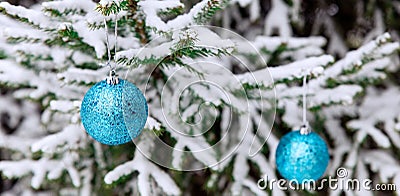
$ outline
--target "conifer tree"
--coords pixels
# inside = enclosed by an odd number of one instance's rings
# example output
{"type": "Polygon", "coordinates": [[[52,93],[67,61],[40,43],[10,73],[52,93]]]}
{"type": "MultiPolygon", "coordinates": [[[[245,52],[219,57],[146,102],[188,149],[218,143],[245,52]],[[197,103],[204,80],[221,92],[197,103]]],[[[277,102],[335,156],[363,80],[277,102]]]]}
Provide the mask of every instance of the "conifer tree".
{"type": "MultiPolygon", "coordinates": [[[[1,117],[0,136],[1,157],[0,170],[4,180],[5,194],[16,195],[58,194],[63,195],[178,195],[200,193],[231,195],[284,195],[290,193],[276,188],[263,190],[258,188],[258,179],[266,175],[271,179],[281,179],[275,164],[275,152],[280,137],[302,125],[302,83],[304,75],[308,76],[307,117],[311,127],[327,142],[330,154],[330,163],[324,177],[337,177],[337,168],[346,168],[350,179],[370,179],[375,183],[390,183],[400,186],[400,116],[399,61],[398,24],[394,21],[400,10],[397,1],[355,1],[357,23],[350,28],[338,25],[335,18],[346,6],[328,1],[316,1],[317,12],[306,12],[314,7],[308,1],[274,0],[209,0],[191,1],[169,0],[102,0],[98,3],[88,0],[56,0],[39,3],[27,8],[0,2],[0,113],[1,117]],[[118,74],[136,85],[145,95],[149,108],[149,116],[142,134],[132,142],[117,146],[102,145],[87,135],[80,119],[80,108],[83,97],[90,87],[106,78],[110,67],[104,66],[109,57],[116,60],[118,74]],[[110,44],[110,57],[107,50],[106,33],[110,44]],[[170,150],[160,147],[162,142],[170,146],[170,150]],[[109,29],[105,34],[104,21],[109,29]]],[[[354,194],[357,190],[325,189],[319,192],[295,190],[300,193],[325,194],[354,194]]],[[[362,196],[374,193],[363,190],[362,196]]]]}

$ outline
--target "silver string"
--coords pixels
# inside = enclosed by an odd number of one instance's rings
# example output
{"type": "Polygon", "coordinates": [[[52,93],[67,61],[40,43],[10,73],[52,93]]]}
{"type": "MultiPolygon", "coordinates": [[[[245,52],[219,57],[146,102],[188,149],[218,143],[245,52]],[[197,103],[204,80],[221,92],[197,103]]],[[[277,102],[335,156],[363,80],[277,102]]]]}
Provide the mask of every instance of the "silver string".
{"type": "Polygon", "coordinates": [[[116,56],[117,50],[117,41],[118,33],[117,35],[118,31],[117,33],[118,19],[118,15],[116,12],[115,17],[115,27],[114,31],[115,37],[115,46],[114,55],[114,59],[115,67],[117,62],[116,56]]]}
{"type": "Polygon", "coordinates": [[[305,72],[303,79],[303,124],[300,130],[300,133],[304,135],[304,134],[308,134],[312,131],[309,128],[309,124],[306,117],[307,110],[306,101],[306,96],[308,88],[307,87],[307,75],[305,72]]]}
{"type": "Polygon", "coordinates": [[[107,83],[112,84],[118,84],[119,82],[117,75],[115,71],[117,63],[116,57],[117,49],[117,33],[118,17],[116,13],[115,15],[115,26],[114,33],[115,39],[114,58],[114,66],[111,65],[111,52],[109,40],[107,22],[106,24],[106,20],[104,17],[104,23],[106,38],[107,58],[108,56],[107,66],[111,67],[110,68],[109,76],[107,79],[107,83]]]}
{"type": "Polygon", "coordinates": [[[306,90],[307,92],[306,84],[307,80],[307,76],[305,73],[303,80],[303,125],[306,125],[306,92],[307,94],[306,90]]]}
{"type": "Polygon", "coordinates": [[[104,20],[105,33],[106,39],[106,44],[108,59],[107,66],[110,66],[111,69],[111,63],[110,65],[111,59],[111,53],[109,44],[108,29],[105,17],[104,20]]]}

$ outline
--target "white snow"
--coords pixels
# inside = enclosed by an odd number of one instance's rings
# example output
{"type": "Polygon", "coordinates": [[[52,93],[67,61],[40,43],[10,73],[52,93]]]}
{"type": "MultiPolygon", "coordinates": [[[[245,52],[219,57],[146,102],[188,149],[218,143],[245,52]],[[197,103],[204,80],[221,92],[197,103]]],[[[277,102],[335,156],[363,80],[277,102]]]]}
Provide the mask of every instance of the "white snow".
{"type": "MultiPolygon", "coordinates": [[[[312,47],[319,48],[325,45],[326,43],[326,39],[322,37],[316,37],[298,38],[294,37],[288,38],[275,37],[265,36],[257,36],[253,42],[252,40],[252,44],[258,49],[265,49],[269,51],[275,51],[279,46],[283,45],[287,48],[292,50],[297,49],[304,47],[312,47]]],[[[251,45],[245,44],[237,44],[238,46],[237,50],[241,53],[244,53],[248,52],[253,51],[252,47],[250,50],[245,47],[249,46],[251,45]]]]}
{"type": "Polygon", "coordinates": [[[313,107],[323,105],[328,105],[334,103],[339,103],[344,105],[348,105],[353,103],[353,98],[356,94],[361,92],[363,90],[360,86],[356,85],[340,85],[340,86],[330,89],[325,89],[318,91],[316,91],[310,102],[310,106],[308,107],[313,107]]]}
{"type": "Polygon", "coordinates": [[[169,0],[165,1],[142,1],[138,2],[138,4],[146,15],[146,24],[152,27],[156,27],[158,29],[162,31],[166,31],[170,29],[169,28],[167,24],[161,20],[157,14],[160,11],[171,8],[181,7],[185,6],[179,1],[175,0],[169,0]]]}
{"type": "Polygon", "coordinates": [[[7,2],[0,2],[0,7],[5,8],[10,15],[12,15],[27,19],[27,20],[35,25],[37,25],[42,28],[45,29],[50,27],[54,27],[55,23],[51,21],[40,11],[25,8],[21,6],[14,6],[10,4],[7,2]]]}
{"type": "Polygon", "coordinates": [[[275,67],[269,68],[269,67],[249,73],[242,74],[237,77],[243,82],[241,83],[257,84],[259,83],[268,86],[272,85],[274,81],[280,81],[284,79],[292,80],[302,78],[305,74],[310,75],[319,75],[325,66],[326,66],[334,60],[332,56],[328,55],[324,55],[317,57],[312,57],[292,63],[275,67]],[[272,81],[270,77],[272,77],[272,81]]]}
{"type": "Polygon", "coordinates": [[[92,1],[72,0],[58,0],[60,1],[43,2],[42,5],[44,8],[49,9],[54,9],[60,11],[61,13],[66,11],[67,10],[82,10],[86,12],[90,12],[94,10],[96,7],[96,3],[92,2],[92,1]]]}
{"type": "Polygon", "coordinates": [[[98,29],[92,30],[88,28],[87,23],[86,21],[80,21],[73,24],[72,25],[73,29],[76,30],[80,37],[82,37],[84,42],[91,46],[95,49],[96,55],[100,59],[106,51],[105,38],[106,40],[103,29],[98,29]]]}
{"type": "Polygon", "coordinates": [[[80,186],[80,179],[75,176],[70,174],[77,171],[72,167],[64,164],[72,161],[76,161],[69,158],[71,153],[67,153],[64,155],[64,159],[60,160],[50,160],[47,158],[42,158],[38,160],[34,160],[26,159],[18,161],[4,161],[0,162],[0,169],[4,175],[10,178],[21,177],[33,173],[33,176],[31,180],[31,186],[37,190],[41,185],[45,179],[47,173],[51,177],[56,176],[60,171],[60,167],[68,171],[72,179],[73,183],[76,187],[80,186]]]}
{"type": "Polygon", "coordinates": [[[61,131],[57,133],[47,136],[33,144],[31,149],[33,153],[34,152],[41,151],[47,153],[56,153],[59,147],[71,149],[75,148],[77,143],[86,138],[86,135],[84,131],[82,126],[78,125],[70,125],[66,127],[61,131]]]}
{"type": "Polygon", "coordinates": [[[50,108],[53,110],[63,112],[69,112],[74,109],[77,109],[74,106],[72,101],[62,100],[52,100],[50,103],[50,108]]]}
{"type": "Polygon", "coordinates": [[[40,30],[23,28],[15,27],[11,28],[9,27],[4,29],[4,36],[17,38],[24,37],[32,39],[35,39],[46,40],[50,38],[48,35],[41,31],[40,30]]]}
{"type": "Polygon", "coordinates": [[[158,121],[153,118],[149,116],[146,122],[145,128],[152,130],[154,129],[159,130],[161,129],[161,125],[158,121]]]}
{"type": "Polygon", "coordinates": [[[398,97],[400,91],[392,86],[388,90],[383,93],[381,93],[376,90],[372,88],[368,88],[367,91],[368,95],[365,99],[359,110],[360,119],[356,119],[348,122],[347,127],[358,130],[357,133],[359,133],[359,141],[363,140],[367,135],[370,135],[378,145],[387,148],[393,143],[396,147],[400,147],[400,136],[399,132],[395,131],[395,119],[400,113],[396,108],[396,106],[400,106],[400,100],[398,97]],[[385,134],[374,126],[379,122],[385,122],[385,134]]]}
{"type": "MultiPolygon", "coordinates": [[[[226,28],[234,22],[241,21],[240,28],[251,41],[245,44],[235,39],[228,39],[207,28],[194,26],[183,31],[176,30],[195,24],[194,19],[210,1],[200,1],[185,14],[165,22],[156,14],[169,8],[184,7],[179,0],[153,1],[139,1],[139,14],[143,14],[146,24],[162,32],[150,32],[150,39],[161,33],[165,36],[142,49],[140,42],[129,29],[122,30],[118,39],[118,58],[137,59],[155,58],[160,59],[168,55],[179,39],[188,34],[196,38],[196,45],[215,51],[222,47],[240,58],[234,60],[229,56],[192,59],[183,57],[183,62],[204,74],[202,78],[183,67],[172,65],[159,71],[170,80],[165,82],[161,79],[146,86],[145,82],[149,71],[145,65],[126,74],[144,92],[149,105],[149,114],[145,129],[164,129],[176,142],[174,149],[165,154],[169,158],[168,166],[180,169],[208,167],[216,174],[233,164],[231,175],[235,180],[215,177],[207,183],[228,187],[220,194],[266,194],[257,188],[255,180],[248,177],[250,169],[249,162],[259,168],[261,173],[273,178],[277,178],[274,165],[275,150],[279,141],[276,132],[267,132],[274,122],[259,110],[277,107],[285,111],[280,121],[292,129],[302,124],[300,98],[304,90],[297,84],[305,75],[309,75],[308,108],[319,107],[318,115],[323,115],[324,136],[331,141],[329,151],[333,158],[327,172],[331,175],[335,174],[335,169],[342,166],[348,168],[352,177],[371,178],[369,169],[377,174],[382,182],[400,183],[400,169],[398,161],[393,159],[392,148],[400,148],[400,138],[399,87],[389,81],[382,82],[386,89],[369,88],[363,89],[361,82],[386,79],[386,73],[398,69],[399,58],[393,54],[400,48],[399,43],[392,41],[387,33],[357,49],[348,53],[343,39],[337,32],[332,18],[317,13],[318,19],[312,34],[316,34],[324,27],[330,41],[327,50],[345,57],[337,61],[330,55],[323,55],[327,39],[323,37],[291,38],[290,16],[302,20],[294,13],[300,9],[297,1],[293,9],[281,0],[272,0],[272,7],[264,20],[258,13],[260,0],[237,0],[238,6],[249,6],[250,19],[245,19],[239,14],[237,6],[231,6],[218,17],[226,28]],[[200,134],[209,130],[218,117],[220,117],[223,140],[214,147],[200,134]],[[264,50],[261,55],[269,62],[272,53],[281,47],[287,48],[278,58],[281,65],[269,68],[260,60],[254,61],[247,57],[255,54],[255,49],[264,50]],[[262,91],[248,89],[247,94],[242,91],[243,84],[264,84],[262,91]],[[366,149],[363,144],[368,139],[379,145],[377,150],[366,149]],[[262,35],[262,28],[250,30],[258,19],[267,24],[262,35]],[[265,144],[270,152],[268,156],[255,152],[265,144]],[[250,65],[235,74],[231,70],[238,64],[250,65]],[[346,127],[342,127],[342,116],[351,117],[346,127]],[[279,37],[269,37],[276,27],[279,31],[279,37]],[[327,87],[327,80],[335,80],[339,84],[327,87]],[[190,124],[185,121],[193,117],[196,123],[190,124]],[[353,137],[348,137],[348,130],[355,132],[353,137]],[[188,165],[188,156],[194,160],[188,165]],[[176,31],[166,36],[162,33],[176,31]],[[351,69],[355,72],[343,74],[351,69]],[[363,96],[355,101],[356,95],[363,96]]],[[[0,161],[0,169],[3,175],[10,178],[20,178],[14,189],[29,190],[29,186],[40,188],[45,180],[57,180],[66,173],[72,185],[59,191],[59,193],[88,195],[97,187],[91,184],[96,177],[95,168],[100,173],[110,166],[104,155],[107,149],[89,138],[80,124],[79,108],[84,94],[92,83],[103,80],[109,68],[93,70],[77,68],[86,63],[94,63],[106,53],[104,29],[90,30],[87,25],[102,25],[103,19],[114,21],[113,15],[105,17],[94,10],[96,4],[89,0],[61,0],[48,2],[30,9],[15,6],[2,2],[0,6],[6,8],[9,14],[25,18],[37,27],[19,23],[0,15],[0,50],[4,50],[10,58],[0,61],[0,82],[15,90],[0,97],[0,107],[0,113],[10,114],[9,125],[18,128],[13,135],[6,135],[0,130],[0,147],[12,151],[11,161],[0,161]],[[43,44],[43,40],[52,40],[59,30],[71,28],[79,34],[83,42],[93,47],[97,55],[91,56],[82,52],[43,44]],[[72,9],[83,10],[86,14],[69,15],[65,18],[54,18],[41,12],[43,8],[55,9],[62,12],[72,9]],[[33,68],[19,64],[27,59],[27,55],[50,57],[54,60],[32,60],[33,68]],[[35,39],[40,43],[7,43],[9,37],[35,39]],[[90,156],[82,155],[80,151],[91,147],[94,152],[90,156]],[[42,156],[37,160],[31,159],[34,152],[41,152],[42,156]]],[[[183,194],[170,175],[155,163],[147,159],[158,149],[152,131],[146,130],[138,139],[133,159],[116,166],[103,177],[106,184],[111,184],[137,170],[138,175],[126,183],[124,190],[133,189],[133,193],[178,195],[183,194]]],[[[108,6],[122,1],[102,0],[100,6],[108,6]]],[[[315,124],[315,112],[307,112],[309,121],[315,124]]],[[[284,192],[275,187],[271,194],[283,196],[284,192]]],[[[123,11],[118,14],[119,18],[126,17],[129,12],[123,11]]],[[[375,30],[382,33],[383,25],[378,23],[375,30]]],[[[110,39],[111,48],[115,45],[114,39],[110,39]]],[[[25,191],[26,194],[39,194],[35,192],[25,191]]],[[[379,19],[379,12],[375,12],[375,17],[379,19]]]]}
{"type": "Polygon", "coordinates": [[[174,29],[181,29],[181,28],[189,26],[194,25],[193,19],[198,15],[205,6],[207,6],[208,1],[206,0],[204,0],[199,2],[192,7],[188,13],[181,15],[178,16],[172,20],[168,21],[167,24],[169,28],[174,29]]]}
{"type": "Polygon", "coordinates": [[[118,6],[121,2],[122,1],[124,0],[100,0],[99,4],[103,7],[105,7],[109,6],[113,3],[116,3],[118,6]]]}
{"type": "Polygon", "coordinates": [[[32,79],[36,77],[33,71],[32,70],[28,70],[14,62],[7,60],[0,60],[0,79],[1,81],[8,82],[14,84],[28,84],[32,79]]]}
{"type": "Polygon", "coordinates": [[[152,57],[155,58],[165,57],[171,53],[170,49],[173,46],[174,42],[166,42],[168,43],[164,43],[152,48],[131,49],[125,51],[117,52],[117,59],[125,58],[129,59],[136,58],[143,60],[144,59],[148,59],[152,57]]]}
{"type": "Polygon", "coordinates": [[[104,179],[105,183],[110,184],[117,180],[121,177],[129,174],[135,171],[139,172],[138,179],[138,185],[140,193],[145,195],[151,193],[150,186],[150,182],[149,178],[151,177],[156,180],[157,185],[168,195],[178,195],[182,193],[170,176],[149,160],[141,154],[149,148],[147,142],[151,142],[145,133],[141,136],[142,140],[137,144],[142,151],[142,152],[137,149],[135,152],[135,156],[133,160],[124,163],[118,166],[111,171],[107,173],[104,179]]]}

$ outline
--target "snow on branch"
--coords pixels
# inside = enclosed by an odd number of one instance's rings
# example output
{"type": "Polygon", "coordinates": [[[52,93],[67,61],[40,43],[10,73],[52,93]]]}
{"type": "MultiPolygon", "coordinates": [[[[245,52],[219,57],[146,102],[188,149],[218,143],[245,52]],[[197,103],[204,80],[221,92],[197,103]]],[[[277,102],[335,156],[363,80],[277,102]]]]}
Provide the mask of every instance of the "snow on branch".
{"type": "MultiPolygon", "coordinates": [[[[18,20],[28,21],[32,27],[47,30],[46,34],[52,38],[46,39],[51,45],[61,45],[63,46],[68,45],[73,48],[77,48],[78,44],[83,48],[92,47],[97,57],[100,58],[105,54],[106,48],[104,43],[105,39],[104,32],[102,29],[89,29],[89,21],[93,22],[102,19],[100,14],[95,11],[96,4],[90,1],[60,1],[44,2],[41,7],[51,13],[50,16],[48,16],[39,11],[28,9],[18,6],[13,6],[4,2],[0,4],[0,8],[3,8],[3,12],[7,15],[18,20]],[[67,18],[58,19],[57,21],[51,18],[51,14],[65,15],[69,8],[74,10],[79,9],[84,11],[81,16],[76,16],[66,19],[67,18]],[[67,2],[68,6],[64,3],[67,2]],[[58,20],[62,20],[59,23],[58,20]]],[[[124,40],[132,43],[130,37],[124,40]]],[[[83,52],[90,53],[90,50],[82,50],[83,52]]],[[[19,38],[14,36],[15,40],[19,38]]],[[[24,37],[19,37],[20,39],[24,37]]]]}
{"type": "MultiPolygon", "coordinates": [[[[255,148],[260,147],[264,141],[259,138],[251,131],[253,127],[258,126],[253,122],[258,122],[257,120],[248,122],[248,115],[240,115],[238,121],[236,121],[232,127],[237,127],[239,131],[235,131],[235,135],[239,141],[242,141],[234,152],[230,151],[233,149],[224,150],[225,153],[233,153],[224,160],[216,166],[221,171],[225,169],[230,164],[228,163],[233,162],[233,166],[232,177],[236,180],[230,185],[230,190],[232,194],[239,194],[244,193],[244,188],[248,188],[252,193],[256,194],[260,194],[259,189],[255,189],[256,185],[255,182],[248,180],[249,162],[253,163],[257,167],[259,168],[262,176],[267,176],[272,179],[276,179],[277,177],[273,168],[271,164],[274,160],[267,161],[267,159],[259,153],[251,156],[249,152],[257,150],[255,148]],[[253,138],[257,138],[254,141],[253,138]],[[253,150],[250,149],[254,148],[253,150]]],[[[271,139],[267,141],[268,146],[271,153],[270,158],[275,156],[274,152],[276,148],[278,143],[274,135],[271,133],[271,139]]],[[[274,194],[281,195],[283,194],[283,191],[277,188],[274,184],[274,194]]],[[[252,108],[249,112],[253,114],[257,108],[252,108]]]]}
{"type": "Polygon", "coordinates": [[[61,73],[57,74],[58,79],[59,79],[68,84],[75,83],[82,83],[89,84],[97,82],[103,80],[107,74],[108,70],[108,68],[101,69],[95,70],[84,69],[72,67],[69,67],[68,69],[61,73]]]}
{"type": "Polygon", "coordinates": [[[382,55],[388,55],[392,53],[399,48],[399,44],[390,42],[390,36],[387,32],[374,40],[364,45],[358,49],[350,52],[346,54],[344,58],[338,61],[333,65],[331,67],[327,68],[325,72],[325,76],[329,78],[334,78],[342,73],[364,65],[368,60],[367,58],[378,55],[379,58],[382,58],[382,55]]]}
{"type": "Polygon", "coordinates": [[[87,89],[80,86],[76,86],[72,85],[66,86],[62,89],[60,89],[61,84],[60,83],[56,77],[53,77],[53,74],[48,72],[41,71],[38,76],[31,78],[30,79],[29,83],[31,87],[36,87],[29,90],[23,89],[19,90],[15,93],[19,93],[19,96],[24,97],[29,97],[36,100],[41,98],[49,94],[49,93],[53,93],[60,98],[70,99],[74,99],[77,97],[81,96],[81,91],[79,90],[87,89]]]}
{"type": "Polygon", "coordinates": [[[357,130],[356,137],[358,142],[362,142],[368,134],[370,135],[375,142],[380,146],[387,148],[391,146],[391,142],[396,147],[400,148],[400,136],[399,132],[395,130],[396,119],[400,114],[399,110],[396,108],[400,107],[400,99],[396,98],[400,93],[400,92],[396,87],[390,86],[388,90],[381,93],[379,90],[371,88],[367,88],[367,95],[365,99],[357,111],[361,118],[352,120],[347,123],[347,127],[352,129],[357,130]],[[383,130],[376,128],[377,123],[381,122],[385,123],[384,124],[383,130]]]}
{"type": "MultiPolygon", "coordinates": [[[[101,29],[94,29],[92,30],[88,28],[88,25],[86,21],[82,20],[71,24],[72,30],[76,31],[78,33],[79,37],[81,37],[83,42],[94,48],[96,56],[96,57],[100,58],[104,55],[106,51],[105,39],[104,31],[101,29]]],[[[63,30],[68,30],[68,24],[64,29],[60,29],[63,30]]]]}
{"type": "Polygon", "coordinates": [[[320,107],[320,106],[336,104],[348,105],[353,103],[353,97],[362,92],[363,88],[357,85],[347,85],[343,84],[345,85],[340,85],[334,88],[322,89],[315,92],[310,101],[309,108],[316,107],[320,107]]]}
{"type": "Polygon", "coordinates": [[[30,148],[31,144],[37,141],[37,139],[33,139],[28,137],[24,138],[17,136],[7,135],[3,134],[4,130],[0,129],[1,133],[0,134],[0,147],[4,149],[7,149],[23,153],[24,154],[30,154],[30,148]]]}
{"type": "Polygon", "coordinates": [[[34,143],[33,144],[31,148],[32,152],[42,151],[43,152],[52,154],[53,153],[57,152],[57,150],[61,148],[71,150],[71,149],[75,149],[80,146],[79,143],[85,143],[86,137],[87,137],[83,129],[84,128],[79,125],[73,125],[73,124],[66,127],[61,131],[57,133],[50,135],[47,136],[34,143]]]}
{"type": "Polygon", "coordinates": [[[161,124],[155,119],[149,116],[146,122],[145,128],[152,130],[154,129],[159,130],[161,129],[161,124]]]}
{"type": "Polygon", "coordinates": [[[350,115],[355,115],[354,109],[354,105],[347,106],[335,105],[331,105],[333,106],[323,108],[322,113],[326,119],[324,125],[327,134],[335,141],[333,143],[335,147],[329,150],[333,156],[333,158],[331,161],[331,165],[327,172],[329,175],[333,175],[336,173],[336,169],[340,167],[344,158],[346,154],[353,150],[355,151],[357,150],[356,145],[354,145],[350,138],[348,138],[346,134],[346,130],[341,126],[341,122],[339,118],[340,118],[343,113],[350,115]]]}
{"type": "Polygon", "coordinates": [[[26,27],[6,27],[6,25],[4,25],[4,36],[8,37],[8,39],[20,40],[29,41],[35,42],[42,41],[50,39],[50,36],[43,32],[38,29],[30,29],[26,27]]]}
{"type": "Polygon", "coordinates": [[[146,25],[147,25],[161,31],[166,31],[170,30],[167,24],[158,16],[158,12],[163,11],[169,9],[180,7],[182,8],[185,5],[178,0],[169,0],[167,1],[140,1],[138,4],[141,8],[146,16],[146,25]]]}
{"type": "MultiPolygon", "coordinates": [[[[314,108],[315,109],[323,107],[331,107],[335,105],[349,105],[353,103],[356,96],[360,94],[363,90],[362,86],[356,85],[342,84],[332,88],[309,87],[307,93],[308,98],[309,102],[307,105],[308,109],[314,108]]],[[[295,128],[301,124],[301,110],[300,103],[301,97],[304,92],[303,87],[294,87],[288,88],[286,84],[280,84],[276,86],[278,103],[277,107],[284,108],[285,112],[282,118],[286,124],[293,128],[295,128]]],[[[318,80],[322,77],[311,80],[311,81],[318,80]]]]}
{"type": "MultiPolygon", "coordinates": [[[[169,111],[172,110],[171,112],[165,113],[159,108],[153,107],[152,111],[154,116],[164,125],[166,129],[171,135],[178,143],[173,147],[179,152],[180,150],[182,153],[173,154],[173,163],[177,168],[181,168],[180,164],[181,164],[184,157],[185,156],[190,154],[190,152],[197,152],[192,154],[198,161],[206,166],[212,165],[217,162],[217,155],[215,151],[211,147],[204,137],[192,137],[189,135],[181,134],[176,132],[175,128],[179,127],[180,131],[187,133],[191,130],[197,134],[202,127],[197,127],[191,126],[186,122],[182,121],[176,109],[170,109],[172,108],[176,108],[176,103],[163,103],[163,105],[169,105],[169,111]],[[190,150],[188,151],[184,150],[186,146],[190,150]]],[[[214,118],[216,116],[210,116],[210,118],[214,118]]],[[[209,120],[212,122],[214,120],[209,120]]],[[[165,110],[166,108],[162,108],[165,110]]]]}
{"type": "Polygon", "coordinates": [[[137,150],[135,152],[135,156],[133,160],[124,163],[118,166],[111,171],[107,173],[104,179],[105,183],[110,184],[116,181],[123,176],[128,175],[135,171],[139,172],[137,179],[139,191],[141,195],[148,195],[152,194],[151,181],[150,176],[154,179],[158,186],[161,187],[165,194],[172,195],[178,195],[182,193],[171,177],[157,166],[141,154],[142,152],[138,150],[138,148],[145,151],[149,149],[149,145],[148,142],[152,142],[150,138],[147,134],[142,134],[141,141],[137,144],[138,146],[137,150]]]}
{"type": "Polygon", "coordinates": [[[285,65],[274,67],[269,68],[269,67],[249,73],[242,74],[238,76],[242,83],[246,83],[252,85],[260,85],[269,86],[273,85],[273,82],[278,83],[303,78],[304,74],[311,75],[320,75],[326,66],[334,61],[333,57],[329,55],[324,55],[317,57],[312,57],[302,60],[296,61],[292,63],[285,65]],[[274,81],[273,81],[267,76],[271,76],[274,81]]]}
{"type": "Polygon", "coordinates": [[[181,59],[185,57],[189,58],[193,58],[207,56],[217,56],[232,53],[235,45],[231,40],[225,39],[221,39],[217,34],[206,28],[199,26],[194,26],[189,29],[174,31],[172,35],[172,41],[161,43],[154,47],[148,47],[137,49],[131,49],[117,53],[117,58],[119,62],[124,62],[129,65],[138,66],[141,64],[166,65],[182,64],[181,59]]]}
{"type": "Polygon", "coordinates": [[[127,9],[127,5],[129,2],[125,0],[100,0],[100,1],[95,9],[103,14],[102,15],[106,16],[110,16],[111,14],[115,14],[120,12],[125,9],[127,9]]]}
{"type": "Polygon", "coordinates": [[[45,12],[53,12],[53,14],[55,14],[54,12],[57,11],[59,15],[60,14],[65,15],[72,11],[75,13],[83,12],[85,13],[92,12],[96,6],[96,3],[92,2],[92,1],[72,0],[57,0],[59,1],[43,2],[42,5],[43,7],[45,12]]]}
{"type": "Polygon", "coordinates": [[[30,9],[25,8],[21,6],[14,6],[10,4],[7,2],[1,2],[0,5],[0,13],[3,13],[23,22],[27,22],[39,28],[44,29],[48,29],[46,28],[57,26],[53,21],[49,20],[41,11],[30,9]]]}
{"type": "MultiPolygon", "coordinates": [[[[331,80],[338,81],[350,77],[361,77],[365,71],[359,71],[365,69],[382,69],[391,66],[392,62],[388,60],[390,55],[394,53],[398,48],[398,43],[394,42],[390,42],[390,34],[383,34],[375,40],[370,42],[358,49],[350,52],[342,59],[325,68],[324,74],[315,79],[311,79],[308,83],[310,102],[309,107],[314,108],[322,106],[329,106],[337,104],[341,104],[348,105],[352,103],[355,96],[364,90],[361,86],[354,84],[341,84],[337,82],[332,85],[331,80]],[[328,84],[332,86],[327,89],[328,84]],[[374,59],[369,59],[372,55],[374,59]]],[[[280,84],[276,86],[278,101],[278,107],[284,107],[286,112],[283,116],[283,120],[290,126],[296,126],[297,123],[300,123],[300,118],[295,111],[300,112],[299,102],[302,92],[302,88],[298,87],[294,87],[288,88],[287,84],[280,84]],[[295,98],[298,100],[290,100],[295,98]]],[[[376,136],[376,140],[380,142],[380,145],[387,147],[391,144],[383,133],[376,129],[374,124],[366,130],[357,133],[357,139],[360,143],[367,134],[365,131],[376,136]]],[[[365,122],[354,122],[354,128],[359,129],[361,125],[365,126],[365,122]]],[[[270,68],[271,75],[275,79],[274,69],[278,69],[283,66],[270,68]]],[[[267,74],[267,72],[259,75],[260,79],[267,74]]],[[[282,71],[286,74],[291,73],[282,71]]],[[[391,131],[390,135],[394,135],[391,131]]]]}
{"type": "Polygon", "coordinates": [[[37,105],[29,101],[22,101],[19,103],[11,96],[0,96],[0,105],[8,107],[0,107],[0,114],[7,114],[11,117],[7,120],[3,121],[11,128],[15,128],[14,134],[5,134],[10,130],[3,129],[4,126],[0,126],[0,146],[5,149],[28,156],[31,154],[30,149],[31,144],[37,141],[37,135],[43,135],[44,133],[43,127],[40,122],[40,117],[37,112],[37,105]]]}
{"type": "Polygon", "coordinates": [[[146,25],[155,29],[159,32],[167,32],[171,30],[178,29],[193,25],[202,23],[206,20],[210,18],[214,13],[224,5],[224,2],[221,0],[203,0],[199,2],[191,8],[189,12],[185,14],[179,15],[175,18],[166,22],[165,22],[156,14],[161,11],[174,8],[182,8],[184,5],[180,1],[174,0],[167,1],[140,1],[138,4],[141,8],[143,12],[146,16],[146,25]]]}
{"type": "Polygon", "coordinates": [[[123,2],[125,2],[125,0],[100,0],[99,4],[104,7],[109,6],[115,3],[116,4],[118,5],[122,3],[123,2]]]}
{"type": "Polygon", "coordinates": [[[12,61],[8,60],[0,60],[0,81],[7,84],[14,85],[21,85],[30,87],[32,89],[19,89],[14,93],[19,95],[17,97],[29,97],[33,99],[38,99],[43,96],[51,92],[61,97],[74,99],[75,98],[81,96],[79,89],[84,89],[79,86],[67,86],[62,89],[58,88],[61,86],[60,82],[57,77],[53,77],[52,73],[46,72],[42,70],[38,73],[36,73],[32,70],[30,70],[12,61]]]}
{"type": "Polygon", "coordinates": [[[71,55],[72,51],[69,50],[64,48],[58,47],[49,47],[41,43],[21,43],[13,47],[13,51],[20,53],[20,57],[16,60],[19,62],[30,61],[52,61],[51,63],[45,64],[47,66],[37,66],[42,69],[63,68],[64,69],[67,58],[71,55]]]}
{"type": "MultiPolygon", "coordinates": [[[[392,181],[395,185],[399,185],[400,183],[400,168],[398,160],[395,159],[392,155],[387,152],[383,150],[372,150],[370,151],[366,151],[362,153],[365,164],[369,164],[373,172],[378,172],[379,174],[380,179],[383,183],[387,183],[392,179],[394,180],[392,181]]],[[[396,193],[400,192],[397,188],[396,193]]]]}
{"type": "Polygon", "coordinates": [[[14,85],[28,85],[30,81],[31,80],[36,77],[35,73],[31,70],[29,70],[17,64],[17,63],[10,60],[0,60],[0,81],[3,83],[8,83],[14,85]]]}
{"type": "Polygon", "coordinates": [[[68,173],[74,186],[78,187],[81,183],[79,174],[77,170],[74,166],[74,162],[78,160],[78,155],[74,153],[64,153],[62,160],[51,160],[47,158],[42,158],[38,160],[34,160],[26,159],[18,161],[0,161],[0,169],[2,172],[2,174],[8,178],[19,178],[30,174],[30,173],[34,174],[31,180],[31,186],[36,189],[40,188],[41,184],[42,184],[46,177],[51,180],[60,178],[65,169],[68,173]]]}
{"type": "MultiPolygon", "coordinates": [[[[326,39],[322,37],[313,37],[313,36],[305,38],[292,37],[288,38],[277,37],[265,36],[257,36],[253,42],[252,40],[252,44],[258,49],[262,51],[266,51],[270,53],[271,53],[275,51],[280,48],[278,47],[283,47],[288,50],[294,50],[306,47],[319,48],[321,53],[322,52],[321,48],[326,44],[326,39]]],[[[248,44],[238,44],[238,48],[237,49],[239,53],[245,53],[243,54],[254,50],[247,48],[248,44]]]]}
{"type": "Polygon", "coordinates": [[[382,80],[386,78],[387,77],[386,72],[380,71],[386,69],[384,68],[389,68],[393,63],[391,58],[389,57],[384,57],[384,58],[373,60],[372,61],[367,63],[361,67],[359,71],[353,74],[343,75],[340,76],[336,79],[341,82],[349,82],[353,81],[362,82],[366,80],[370,81],[368,82],[374,82],[371,80],[382,80]]]}
{"type": "Polygon", "coordinates": [[[117,52],[117,59],[130,59],[137,58],[143,61],[154,58],[157,59],[164,57],[170,54],[170,49],[174,44],[174,42],[166,42],[168,43],[163,43],[152,48],[132,49],[131,49],[124,51],[117,52]]]}

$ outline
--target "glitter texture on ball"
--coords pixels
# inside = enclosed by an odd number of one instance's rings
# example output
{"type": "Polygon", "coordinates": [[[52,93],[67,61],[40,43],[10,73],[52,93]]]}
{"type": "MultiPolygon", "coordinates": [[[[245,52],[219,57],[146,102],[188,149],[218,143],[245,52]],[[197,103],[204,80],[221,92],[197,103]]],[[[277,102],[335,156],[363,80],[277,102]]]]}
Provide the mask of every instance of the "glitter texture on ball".
{"type": "Polygon", "coordinates": [[[276,165],[279,172],[285,179],[295,181],[299,183],[303,182],[305,180],[318,180],[324,173],[327,167],[329,160],[329,155],[327,146],[324,140],[317,134],[313,132],[306,135],[301,135],[299,131],[292,131],[282,137],[276,151],[276,165]]]}
{"type": "Polygon", "coordinates": [[[82,102],[80,114],[83,125],[89,135],[99,142],[108,145],[117,145],[127,143],[140,134],[146,122],[148,115],[148,108],[146,100],[141,91],[133,84],[125,80],[119,79],[119,84],[108,84],[105,80],[95,84],[85,95],[82,102]],[[128,129],[125,122],[128,118],[130,121],[128,129]]]}

